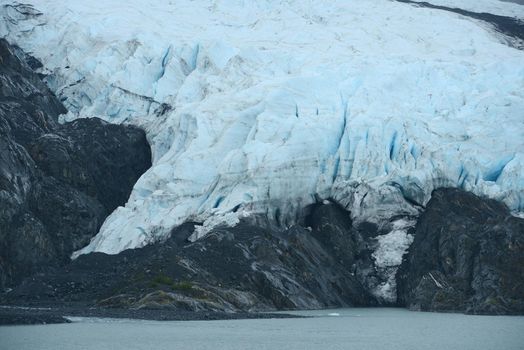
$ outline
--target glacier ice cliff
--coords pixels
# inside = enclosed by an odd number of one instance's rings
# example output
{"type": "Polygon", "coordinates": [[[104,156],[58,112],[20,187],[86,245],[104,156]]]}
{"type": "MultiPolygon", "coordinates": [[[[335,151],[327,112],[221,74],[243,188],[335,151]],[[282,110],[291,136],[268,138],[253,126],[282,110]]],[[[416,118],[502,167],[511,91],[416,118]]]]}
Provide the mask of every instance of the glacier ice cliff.
{"type": "MultiPolygon", "coordinates": [[[[46,64],[47,83],[70,111],[62,120],[96,116],[111,122],[135,124],[145,129],[153,151],[153,166],[139,179],[126,205],[115,210],[89,245],[76,254],[98,251],[112,254],[167,238],[172,229],[187,221],[201,222],[192,239],[197,239],[218,224],[234,225],[242,218],[265,215],[273,226],[288,227],[299,220],[302,208],[328,198],[350,211],[354,223],[367,221],[381,225],[392,217],[417,215],[436,187],[456,187],[502,201],[515,213],[524,209],[524,52],[506,45],[501,35],[482,23],[451,13],[387,1],[332,1],[329,6],[309,1],[192,1],[137,1],[106,0],[103,7],[76,1],[28,1],[33,5],[23,5],[3,0],[0,12],[0,35],[16,43],[46,64]]],[[[524,18],[524,7],[502,2],[496,5],[515,17],[524,18]]]]}

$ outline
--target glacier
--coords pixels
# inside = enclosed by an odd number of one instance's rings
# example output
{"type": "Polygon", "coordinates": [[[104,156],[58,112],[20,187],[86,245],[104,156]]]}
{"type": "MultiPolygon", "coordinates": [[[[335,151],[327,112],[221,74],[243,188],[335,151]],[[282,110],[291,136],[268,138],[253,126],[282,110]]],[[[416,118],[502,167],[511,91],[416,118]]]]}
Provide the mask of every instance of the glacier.
{"type": "MultiPolygon", "coordinates": [[[[277,227],[288,227],[299,221],[303,209],[312,203],[329,199],[349,210],[355,223],[366,221],[384,225],[393,217],[417,215],[429,199],[433,189],[444,186],[457,187],[502,201],[519,216],[524,209],[524,52],[507,45],[504,37],[485,23],[444,11],[422,8],[387,0],[317,1],[286,1],[198,0],[194,1],[108,0],[103,2],[67,0],[28,0],[26,5],[0,0],[0,35],[17,44],[45,63],[46,82],[61,99],[70,112],[61,118],[68,121],[80,117],[98,117],[113,123],[129,123],[145,129],[152,148],[154,165],[138,180],[126,205],[113,211],[89,245],[74,255],[97,251],[112,254],[165,239],[175,227],[187,221],[202,222],[191,239],[196,240],[218,225],[235,225],[240,219],[261,216],[277,227]]],[[[470,10],[490,10],[524,19],[524,6],[493,0],[459,2],[470,10]]],[[[410,241],[406,235],[397,240],[410,241]]]]}

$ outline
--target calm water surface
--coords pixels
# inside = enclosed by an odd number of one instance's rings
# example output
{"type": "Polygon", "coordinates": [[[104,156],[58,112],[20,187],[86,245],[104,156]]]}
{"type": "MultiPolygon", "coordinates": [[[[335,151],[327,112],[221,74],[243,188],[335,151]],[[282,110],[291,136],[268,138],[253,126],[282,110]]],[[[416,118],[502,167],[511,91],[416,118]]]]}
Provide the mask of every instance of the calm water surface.
{"type": "Polygon", "coordinates": [[[0,350],[36,350],[111,349],[115,350],[194,349],[293,349],[302,350],[307,349],[410,350],[438,349],[477,350],[489,349],[498,350],[524,349],[524,317],[492,316],[469,316],[457,314],[445,314],[412,312],[401,309],[341,309],[335,310],[301,312],[299,314],[317,316],[309,319],[282,319],[168,322],[96,319],[79,319],[73,324],[31,326],[14,326],[0,327],[0,350]]]}

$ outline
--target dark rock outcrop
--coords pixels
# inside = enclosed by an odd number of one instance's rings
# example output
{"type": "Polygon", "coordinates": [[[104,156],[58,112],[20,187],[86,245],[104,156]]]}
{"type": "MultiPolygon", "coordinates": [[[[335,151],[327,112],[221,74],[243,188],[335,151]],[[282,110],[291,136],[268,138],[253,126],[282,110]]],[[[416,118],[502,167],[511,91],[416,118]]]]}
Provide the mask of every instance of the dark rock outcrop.
{"type": "Polygon", "coordinates": [[[125,203],[136,180],[151,164],[150,150],[143,131],[133,127],[112,125],[95,118],[78,120],[62,125],[57,122],[59,114],[67,112],[63,106],[32,69],[38,66],[35,59],[28,56],[19,49],[0,39],[0,290],[17,283],[25,277],[50,265],[59,265],[68,262],[70,254],[88,243],[97,232],[105,217],[118,206],[125,203]]]}
{"type": "Polygon", "coordinates": [[[431,199],[416,226],[414,242],[406,255],[397,275],[398,301],[411,309],[433,311],[459,311],[478,314],[524,314],[524,220],[511,215],[506,207],[498,201],[478,197],[470,193],[455,189],[439,189],[434,192],[431,199]]]}
{"type": "Polygon", "coordinates": [[[302,309],[348,306],[368,306],[378,304],[352,271],[353,259],[357,249],[351,236],[349,216],[334,204],[315,207],[309,220],[314,227],[310,229],[295,225],[284,232],[243,223],[231,228],[217,228],[199,241],[191,243],[186,240],[193,230],[193,224],[186,224],[178,228],[166,242],[134,250],[128,250],[116,255],[96,253],[81,256],[70,265],[28,278],[18,288],[4,295],[3,303],[26,304],[33,302],[53,304],[59,303],[82,302],[94,303],[100,306],[122,308],[165,308],[194,311],[240,311],[302,309]]]}
{"type": "Polygon", "coordinates": [[[421,7],[446,11],[458,14],[462,16],[476,20],[482,21],[492,26],[494,30],[502,34],[507,38],[506,43],[510,46],[512,46],[523,51],[524,47],[523,43],[524,37],[524,23],[519,18],[499,15],[482,12],[473,12],[459,8],[437,5],[428,2],[409,0],[395,0],[398,2],[406,3],[417,7],[421,7]]]}

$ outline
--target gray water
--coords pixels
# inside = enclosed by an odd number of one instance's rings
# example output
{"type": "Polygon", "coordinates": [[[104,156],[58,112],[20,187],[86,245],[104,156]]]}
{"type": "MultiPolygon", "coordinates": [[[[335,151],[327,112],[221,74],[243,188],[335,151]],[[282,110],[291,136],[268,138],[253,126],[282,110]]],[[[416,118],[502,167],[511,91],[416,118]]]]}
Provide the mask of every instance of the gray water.
{"type": "Polygon", "coordinates": [[[481,350],[485,349],[502,350],[524,349],[524,317],[494,316],[469,316],[458,314],[447,314],[412,312],[401,309],[340,309],[306,312],[299,314],[317,316],[309,319],[272,319],[250,320],[161,322],[149,321],[94,319],[78,319],[72,324],[0,327],[0,349],[32,350],[89,349],[103,350],[108,349],[116,350],[207,349],[219,350],[224,349],[293,349],[302,350],[306,349],[411,350],[453,350],[481,350]]]}

